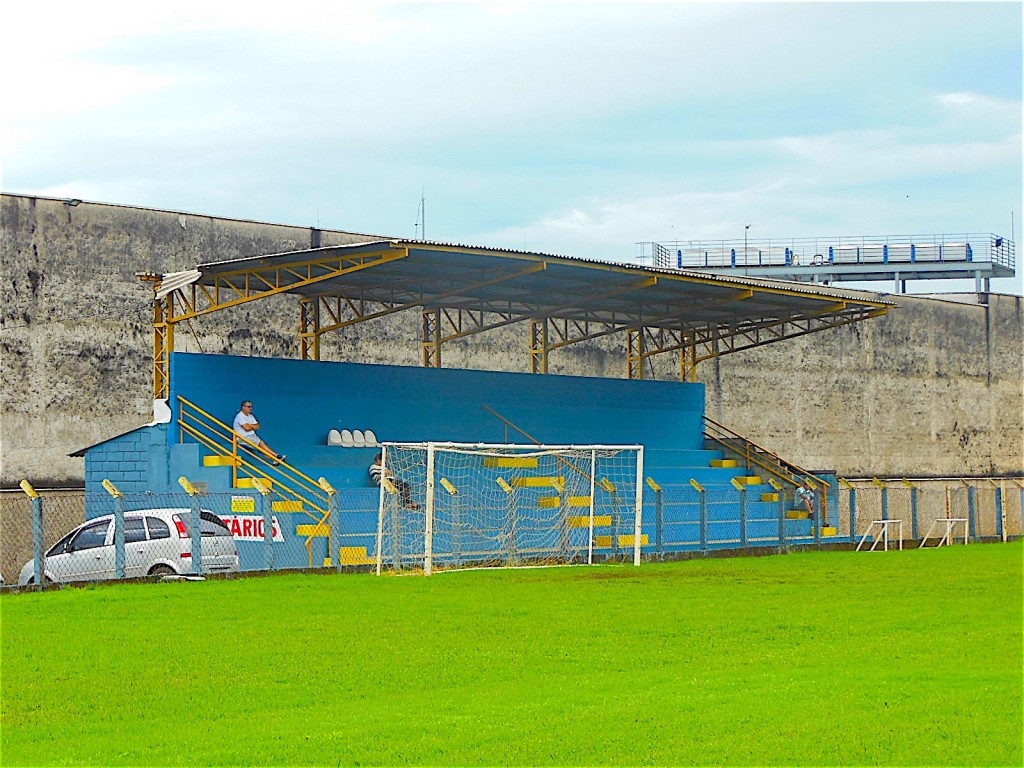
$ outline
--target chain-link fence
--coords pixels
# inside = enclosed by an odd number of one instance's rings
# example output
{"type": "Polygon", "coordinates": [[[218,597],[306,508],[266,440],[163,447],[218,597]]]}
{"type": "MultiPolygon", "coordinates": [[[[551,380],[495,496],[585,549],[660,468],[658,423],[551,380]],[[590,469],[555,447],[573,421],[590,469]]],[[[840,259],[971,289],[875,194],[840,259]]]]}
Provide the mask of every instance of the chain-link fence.
{"type": "Polygon", "coordinates": [[[961,537],[966,530],[967,539],[1012,539],[1022,536],[1022,503],[1024,499],[1024,480],[988,478],[967,481],[958,479],[897,480],[848,480],[839,495],[839,522],[841,535],[859,540],[871,531],[873,521],[888,520],[901,520],[904,539],[917,541],[927,537],[930,541],[946,532],[947,520],[965,520],[957,529],[961,537]]]}
{"type": "MultiPolygon", "coordinates": [[[[304,510],[258,493],[131,495],[87,494],[82,491],[45,491],[34,499],[19,491],[0,493],[0,574],[5,585],[166,575],[183,577],[254,570],[366,567],[375,564],[379,507],[377,488],[342,490],[331,496],[329,509],[304,510]]],[[[645,557],[659,557],[678,552],[755,547],[783,548],[829,541],[859,541],[875,520],[901,520],[904,539],[941,538],[945,519],[963,519],[955,534],[973,539],[1013,539],[1021,536],[1024,484],[1021,480],[927,481],[849,481],[831,505],[830,523],[821,529],[814,522],[821,509],[809,514],[793,509],[793,501],[770,493],[675,486],[645,488],[641,548],[645,557]],[[838,540],[827,526],[838,525],[838,540]]]]}
{"type": "Polygon", "coordinates": [[[34,499],[23,493],[4,493],[0,499],[0,547],[3,582],[6,586],[153,576],[204,576],[248,570],[277,570],[369,565],[375,546],[378,510],[377,491],[371,488],[348,492],[342,504],[342,493],[332,497],[333,510],[305,510],[260,494],[130,494],[117,496],[76,492],[44,492],[34,499]]]}
{"type": "Polygon", "coordinates": [[[660,556],[674,552],[755,547],[777,547],[818,542],[821,534],[815,523],[815,517],[820,511],[805,514],[793,508],[795,504],[778,493],[765,493],[753,490],[702,489],[689,485],[665,485],[645,494],[643,525],[646,541],[643,552],[649,556],[660,556]]]}
{"type": "MultiPolygon", "coordinates": [[[[5,585],[16,584],[23,565],[34,557],[34,536],[33,499],[20,490],[0,492],[0,574],[5,585]]],[[[85,521],[85,492],[81,489],[43,491],[46,513],[43,519],[41,546],[46,551],[68,532],[85,521]]]]}

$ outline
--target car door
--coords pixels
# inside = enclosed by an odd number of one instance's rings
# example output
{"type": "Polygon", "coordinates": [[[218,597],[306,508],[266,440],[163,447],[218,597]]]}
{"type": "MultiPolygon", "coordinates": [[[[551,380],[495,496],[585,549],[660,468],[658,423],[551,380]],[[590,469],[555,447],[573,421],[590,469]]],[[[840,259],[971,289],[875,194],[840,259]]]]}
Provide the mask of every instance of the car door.
{"type": "Polygon", "coordinates": [[[141,516],[125,516],[125,577],[137,577],[146,575],[148,568],[149,559],[147,551],[148,545],[145,524],[141,516]]]}
{"type": "Polygon", "coordinates": [[[170,565],[180,572],[181,555],[181,546],[177,537],[172,537],[170,525],[166,520],[155,516],[147,515],[145,519],[148,529],[146,573],[156,564],[160,563],[170,565]]]}
{"type": "Polygon", "coordinates": [[[48,558],[47,564],[57,581],[86,581],[114,577],[114,550],[112,542],[108,540],[112,532],[111,520],[107,518],[84,526],[67,545],[64,555],[52,559],[48,558]]]}

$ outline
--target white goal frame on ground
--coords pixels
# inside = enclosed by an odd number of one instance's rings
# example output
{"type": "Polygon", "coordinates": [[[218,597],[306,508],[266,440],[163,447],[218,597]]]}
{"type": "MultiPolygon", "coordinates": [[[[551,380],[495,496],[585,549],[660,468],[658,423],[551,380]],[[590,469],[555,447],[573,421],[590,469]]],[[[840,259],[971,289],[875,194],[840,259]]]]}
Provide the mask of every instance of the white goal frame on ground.
{"type": "Polygon", "coordinates": [[[901,519],[884,519],[873,521],[861,539],[855,551],[860,551],[869,535],[876,526],[880,528],[881,538],[873,538],[872,545],[868,551],[875,551],[877,545],[881,540],[883,543],[883,551],[888,551],[890,538],[890,528],[895,527],[897,530],[898,549],[903,550],[903,524],[901,519]]]}
{"type": "Polygon", "coordinates": [[[426,460],[423,568],[424,575],[431,575],[434,569],[433,535],[436,487],[440,484],[450,493],[454,492],[447,480],[435,478],[435,458],[438,450],[504,458],[537,456],[573,452],[589,451],[591,455],[589,499],[589,523],[587,554],[587,564],[593,564],[595,545],[595,500],[598,483],[595,470],[598,452],[636,452],[636,466],[633,509],[634,519],[632,538],[632,560],[634,566],[640,566],[643,541],[642,529],[644,445],[605,445],[601,444],[561,445],[441,442],[428,441],[424,442],[380,442],[382,458],[382,481],[380,487],[376,541],[376,574],[381,576],[384,559],[384,534],[388,497],[397,497],[401,492],[388,468],[389,449],[420,449],[426,451],[426,460]]]}
{"type": "Polygon", "coordinates": [[[964,524],[963,544],[968,544],[969,530],[969,518],[936,518],[922,539],[919,548],[923,548],[935,528],[941,524],[945,524],[945,530],[936,547],[940,547],[944,545],[952,545],[954,541],[953,532],[954,527],[958,524],[964,524]]]}

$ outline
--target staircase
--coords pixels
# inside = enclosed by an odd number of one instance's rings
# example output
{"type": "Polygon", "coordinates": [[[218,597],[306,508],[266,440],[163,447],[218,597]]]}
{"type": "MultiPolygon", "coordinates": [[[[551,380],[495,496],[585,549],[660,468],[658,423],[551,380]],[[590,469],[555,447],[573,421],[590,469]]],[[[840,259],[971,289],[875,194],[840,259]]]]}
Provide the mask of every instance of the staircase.
{"type": "MultiPolygon", "coordinates": [[[[772,478],[782,487],[773,494],[765,494],[774,498],[764,500],[778,501],[780,493],[785,499],[792,499],[797,485],[807,485],[814,491],[819,502],[822,521],[822,536],[836,536],[838,531],[829,524],[831,486],[827,481],[787,460],[770,450],[762,447],[705,415],[704,420],[705,447],[721,449],[728,458],[723,462],[736,462],[735,466],[743,466],[750,474],[757,473],[766,478],[772,478]]],[[[787,511],[787,519],[810,519],[810,514],[804,509],[793,508],[787,511]]]]}
{"type": "MultiPolygon", "coordinates": [[[[263,489],[269,489],[267,496],[273,514],[296,515],[307,522],[294,525],[295,534],[304,538],[303,544],[308,554],[308,565],[314,565],[313,539],[325,535],[329,518],[329,495],[318,482],[287,462],[275,463],[261,452],[248,449],[229,426],[184,397],[178,397],[179,411],[178,422],[180,453],[194,449],[196,470],[190,480],[204,483],[209,491],[238,491],[264,493],[263,489]]],[[[255,513],[255,503],[249,505],[240,497],[232,502],[232,512],[255,513]]],[[[356,552],[346,552],[347,559],[358,560],[356,552]]]]}

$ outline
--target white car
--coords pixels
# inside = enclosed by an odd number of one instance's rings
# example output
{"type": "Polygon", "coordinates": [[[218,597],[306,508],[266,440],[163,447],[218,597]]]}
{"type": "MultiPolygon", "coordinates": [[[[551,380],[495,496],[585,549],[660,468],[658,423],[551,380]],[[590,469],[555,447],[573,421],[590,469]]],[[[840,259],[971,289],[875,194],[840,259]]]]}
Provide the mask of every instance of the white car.
{"type": "MultiPolygon", "coordinates": [[[[191,574],[193,570],[191,534],[188,527],[192,514],[188,508],[164,508],[126,511],[124,525],[125,553],[125,574],[127,578],[151,575],[191,574]]],[[[44,579],[54,582],[89,581],[115,578],[114,515],[107,515],[86,521],[61,538],[45,555],[44,579]]],[[[202,571],[206,573],[238,572],[240,568],[237,546],[226,524],[215,514],[207,510],[200,510],[202,571]]],[[[23,566],[18,582],[21,586],[35,583],[35,559],[23,566]]]]}

